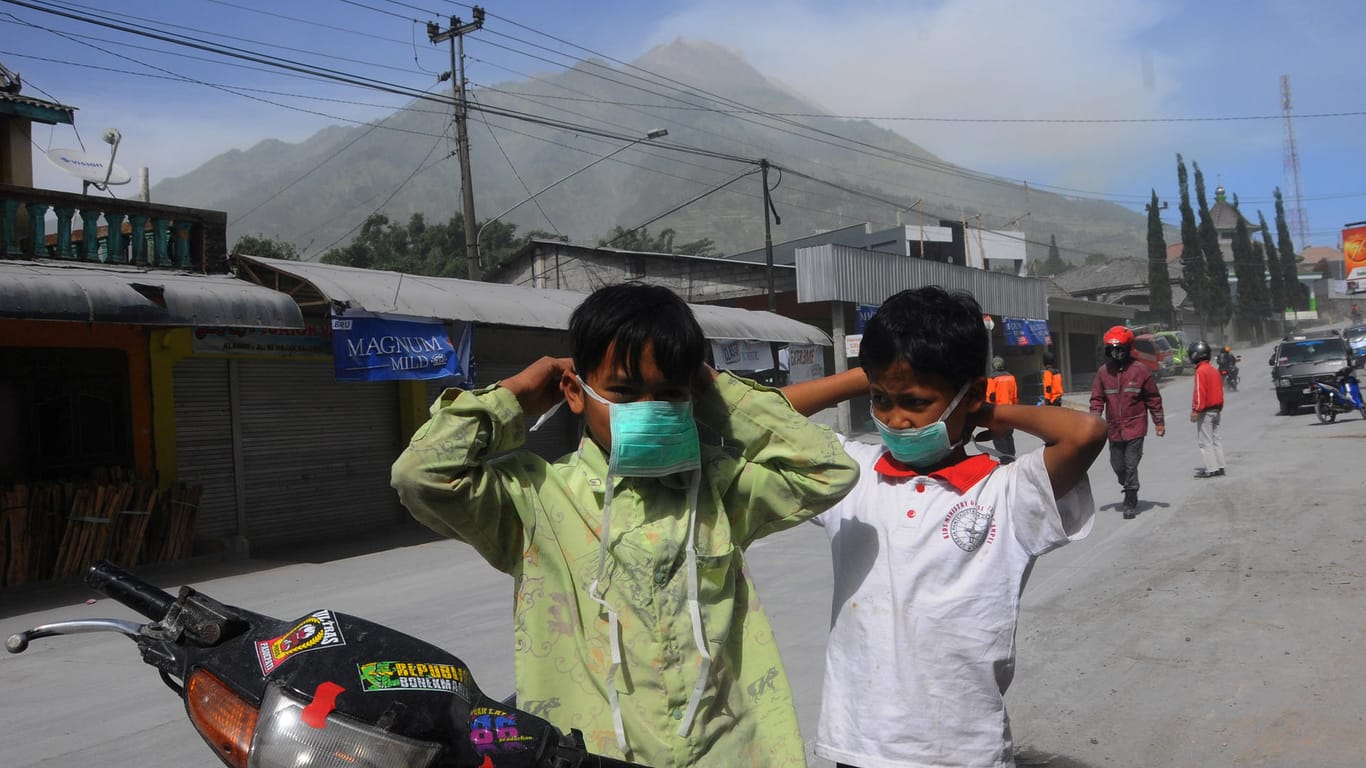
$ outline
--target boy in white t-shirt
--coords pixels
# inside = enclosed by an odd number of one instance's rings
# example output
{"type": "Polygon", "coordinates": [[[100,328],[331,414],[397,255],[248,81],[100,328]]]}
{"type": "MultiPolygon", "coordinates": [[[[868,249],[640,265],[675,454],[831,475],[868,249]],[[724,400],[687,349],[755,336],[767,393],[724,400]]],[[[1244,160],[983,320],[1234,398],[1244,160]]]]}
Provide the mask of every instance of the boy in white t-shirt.
{"type": "Polygon", "coordinates": [[[846,450],[863,471],[853,493],[814,520],[824,526],[832,544],[834,595],[816,754],[848,768],[965,767],[999,768],[1014,765],[1012,741],[1003,696],[1013,677],[1020,596],[1035,557],[1088,534],[1095,510],[1085,473],[1106,443],[1105,421],[1075,410],[985,403],[988,340],[979,304],[969,295],[932,286],[898,293],[887,300],[867,324],[861,344],[859,369],[787,387],[784,392],[797,410],[808,415],[867,392],[882,445],[844,440],[846,450]],[[1039,436],[1045,445],[1004,467],[986,455],[968,455],[964,447],[978,428],[997,434],[1013,429],[1039,436]]]}

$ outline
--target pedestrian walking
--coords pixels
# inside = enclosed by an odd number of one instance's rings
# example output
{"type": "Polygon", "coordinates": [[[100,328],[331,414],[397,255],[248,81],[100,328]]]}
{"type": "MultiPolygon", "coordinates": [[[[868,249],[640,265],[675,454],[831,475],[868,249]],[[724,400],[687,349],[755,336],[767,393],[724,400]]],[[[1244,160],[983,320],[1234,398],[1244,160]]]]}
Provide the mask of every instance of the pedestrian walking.
{"type": "Polygon", "coordinates": [[[1055,357],[1050,349],[1043,352],[1042,359],[1044,367],[1042,373],[1042,404],[1048,406],[1061,406],[1064,389],[1060,370],[1055,363],[1055,357]]]}
{"type": "Polygon", "coordinates": [[[1205,466],[1195,474],[1196,479],[1225,476],[1225,461],[1219,429],[1224,398],[1223,389],[1223,376],[1210,362],[1212,349],[1209,344],[1200,339],[1189,347],[1189,356],[1196,364],[1190,420],[1197,425],[1197,442],[1205,466]]]}
{"type": "Polygon", "coordinates": [[[1138,467],[1142,457],[1149,415],[1159,438],[1166,434],[1162,399],[1155,380],[1147,366],[1135,360],[1132,354],[1134,335],[1131,330],[1122,326],[1114,326],[1105,333],[1104,342],[1106,362],[1096,374],[1090,401],[1090,413],[1104,416],[1107,423],[1111,465],[1123,490],[1123,518],[1132,520],[1137,514],[1139,484],[1138,467]]]}
{"type": "MultiPolygon", "coordinates": [[[[992,360],[992,374],[987,380],[986,398],[988,403],[1003,405],[1014,405],[1019,403],[1017,381],[1014,375],[1005,370],[1005,364],[1002,357],[996,355],[992,360]]],[[[993,439],[993,445],[1000,456],[999,460],[1002,465],[1008,465],[1015,460],[1014,430],[1006,429],[993,439]]]]}

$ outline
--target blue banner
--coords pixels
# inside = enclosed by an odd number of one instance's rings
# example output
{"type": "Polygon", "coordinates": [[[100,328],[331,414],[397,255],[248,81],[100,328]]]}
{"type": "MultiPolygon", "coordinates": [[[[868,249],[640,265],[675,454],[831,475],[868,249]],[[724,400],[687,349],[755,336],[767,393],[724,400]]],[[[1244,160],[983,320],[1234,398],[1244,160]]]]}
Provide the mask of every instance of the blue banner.
{"type": "Polygon", "coordinates": [[[343,381],[423,380],[455,377],[472,381],[471,358],[472,331],[469,323],[458,323],[459,348],[453,345],[443,322],[438,320],[423,320],[390,316],[350,313],[332,318],[332,328],[335,380],[343,381]]]}
{"type": "Polygon", "coordinates": [[[1051,345],[1051,337],[1046,321],[1020,318],[1004,317],[1004,335],[1007,344],[1013,346],[1046,346],[1051,345]]]}
{"type": "Polygon", "coordinates": [[[857,304],[856,306],[855,325],[854,333],[858,334],[862,334],[865,329],[867,321],[873,316],[878,308],[876,305],[857,304]]]}

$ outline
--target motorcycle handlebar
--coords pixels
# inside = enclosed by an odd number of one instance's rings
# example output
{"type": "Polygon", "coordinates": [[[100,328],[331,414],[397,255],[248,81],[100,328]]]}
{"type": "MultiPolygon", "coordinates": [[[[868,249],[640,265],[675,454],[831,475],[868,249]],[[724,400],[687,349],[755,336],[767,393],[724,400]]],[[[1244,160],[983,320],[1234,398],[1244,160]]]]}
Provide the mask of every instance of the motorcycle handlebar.
{"type": "Polygon", "coordinates": [[[85,581],[87,585],[154,621],[158,621],[164,618],[175,600],[172,595],[105,560],[101,560],[93,564],[86,573],[85,581]]]}

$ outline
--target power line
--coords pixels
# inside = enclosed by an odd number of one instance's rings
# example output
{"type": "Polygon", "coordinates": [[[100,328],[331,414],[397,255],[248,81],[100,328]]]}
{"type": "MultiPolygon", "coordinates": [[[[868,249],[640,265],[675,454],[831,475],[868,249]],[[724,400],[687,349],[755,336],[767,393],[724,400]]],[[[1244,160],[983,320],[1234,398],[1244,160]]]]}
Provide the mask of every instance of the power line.
{"type": "MultiPolygon", "coordinates": [[[[714,186],[691,198],[667,210],[648,219],[644,222],[629,229],[623,230],[610,240],[601,243],[597,247],[601,248],[606,247],[632,233],[640,230],[661,219],[710,195],[720,191],[743,178],[760,172],[759,168],[743,170],[736,175],[718,185],[714,186]]],[[[561,269],[565,265],[581,258],[576,256],[570,256],[557,263],[550,269],[541,276],[547,277],[561,269]]],[[[525,280],[518,284],[525,284],[525,280]]]]}
{"type": "MultiPolygon", "coordinates": [[[[537,196],[533,194],[531,189],[518,171],[512,160],[508,155],[485,116],[481,113],[481,119],[495,144],[504,158],[526,194],[531,196],[531,200],[537,209],[556,234],[561,234],[542,206],[537,196]]],[[[470,98],[477,104],[479,99],[471,93],[470,98]]]]}
{"type": "MultiPolygon", "coordinates": [[[[445,137],[443,134],[432,146],[417,167],[401,182],[394,188],[381,204],[374,209],[371,213],[327,246],[321,249],[324,253],[349,236],[368,221],[372,217],[389,204],[399,191],[420,173],[437,164],[425,165],[445,137]]],[[[448,159],[450,155],[448,155],[440,160],[448,159]]]]}

